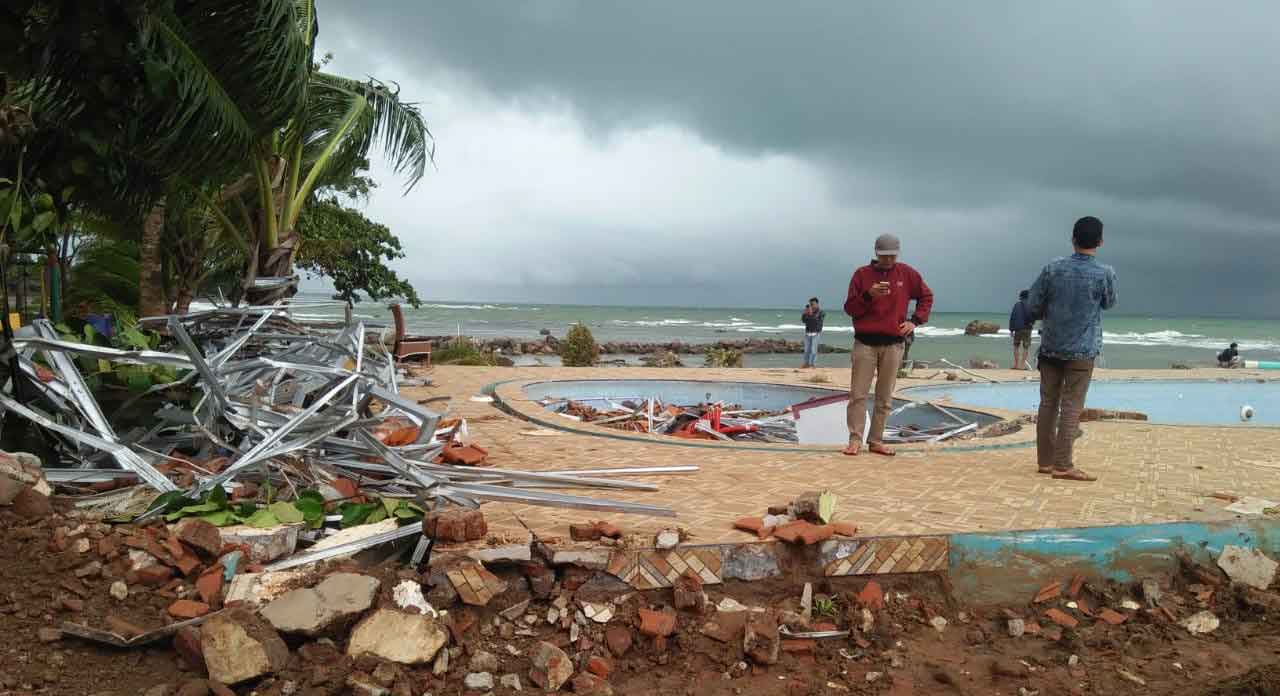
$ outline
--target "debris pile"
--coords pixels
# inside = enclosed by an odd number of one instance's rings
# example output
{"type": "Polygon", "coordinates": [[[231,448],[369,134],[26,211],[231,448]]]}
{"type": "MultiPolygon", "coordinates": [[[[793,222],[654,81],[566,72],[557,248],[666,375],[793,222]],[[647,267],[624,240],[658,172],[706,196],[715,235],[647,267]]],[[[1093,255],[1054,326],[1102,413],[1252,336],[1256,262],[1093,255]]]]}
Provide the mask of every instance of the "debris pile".
{"type": "MultiPolygon", "coordinates": [[[[661,434],[688,439],[777,443],[829,443],[805,437],[798,425],[802,410],[805,414],[815,413],[815,408],[838,411],[834,423],[841,439],[845,438],[847,399],[835,398],[813,399],[779,410],[750,409],[722,402],[712,402],[689,405],[668,404],[655,397],[628,399],[600,397],[589,399],[543,399],[538,402],[542,407],[564,418],[629,432],[661,434]]],[[[980,425],[976,419],[933,402],[909,402],[893,410],[884,432],[884,441],[898,443],[936,443],[952,439],[965,439],[977,436],[980,425]]],[[[991,431],[986,437],[1016,432],[1016,427],[1000,431],[991,431]]],[[[818,418],[830,422],[831,414],[818,418]]]]}
{"type": "Polygon", "coordinates": [[[607,408],[599,409],[577,400],[541,400],[540,405],[566,418],[630,432],[663,434],[689,439],[786,443],[798,442],[795,424],[788,408],[778,411],[754,410],[720,402],[691,405],[666,404],[656,398],[637,400],[606,400],[607,408]]]}
{"type": "Polygon", "coordinates": [[[834,519],[837,497],[829,491],[805,493],[786,505],[771,506],[765,516],[739,518],[732,524],[735,529],[756,535],[759,540],[775,538],[788,543],[809,546],[828,540],[834,536],[855,537],[859,528],[851,522],[834,519]]]}
{"type": "Polygon", "coordinates": [[[453,542],[477,541],[486,535],[480,503],[496,501],[673,517],[664,507],[554,492],[552,488],[652,491],[656,486],[603,477],[599,472],[533,472],[487,467],[488,451],[470,440],[466,420],[449,418],[400,393],[400,386],[424,384],[406,375],[387,350],[385,339],[362,323],[316,325],[294,318],[288,305],[217,309],[143,320],[142,326],[163,330],[175,350],[121,350],[67,340],[43,319],[20,331],[13,344],[38,396],[24,402],[0,392],[0,407],[5,417],[25,419],[43,429],[55,460],[42,468],[36,458],[19,454],[0,459],[0,501],[34,518],[47,511],[51,485],[74,496],[73,507],[85,518],[144,522],[200,520],[221,531],[221,539],[188,539],[154,531],[140,553],[178,562],[177,575],[192,575],[198,558],[161,545],[175,538],[212,556],[227,544],[244,547],[246,560],[281,571],[404,539],[419,538],[411,563],[422,563],[436,537],[453,542]],[[105,363],[172,369],[172,379],[136,394],[125,404],[104,410],[81,369],[105,363]],[[151,408],[141,422],[125,430],[116,416],[151,408]]]}
{"type": "MultiPolygon", "coordinates": [[[[638,593],[604,570],[530,560],[475,561],[464,548],[439,551],[424,569],[356,557],[281,572],[252,560],[253,549],[229,543],[230,532],[189,519],[120,525],[79,521],[57,512],[24,525],[5,507],[0,522],[14,528],[0,543],[6,558],[39,558],[39,565],[9,564],[0,569],[0,623],[23,637],[0,672],[0,684],[23,691],[96,694],[156,693],[329,694],[515,693],[516,689],[584,693],[684,693],[693,679],[706,679],[707,693],[856,693],[937,682],[964,693],[1115,693],[1138,684],[1175,693],[1188,684],[1211,685],[1274,658],[1269,623],[1280,617],[1280,594],[1253,585],[1274,585],[1276,567],[1255,549],[1226,548],[1215,567],[1183,557],[1179,574],[1122,584],[1070,575],[1046,584],[1019,606],[959,607],[936,576],[817,578],[779,584],[710,584],[689,568],[667,588],[638,593]],[[115,661],[121,682],[69,687],[74,662],[56,663],[59,655],[87,654],[85,639],[121,646],[100,659],[115,661]],[[166,655],[172,666],[137,668],[142,655],[166,655]],[[224,584],[214,592],[205,582],[220,569],[224,584]],[[19,588],[12,582],[19,577],[35,580],[19,588]]],[[[802,521],[831,507],[818,492],[789,503],[787,515],[802,521]]],[[[592,535],[620,533],[606,521],[588,524],[592,535]]]]}

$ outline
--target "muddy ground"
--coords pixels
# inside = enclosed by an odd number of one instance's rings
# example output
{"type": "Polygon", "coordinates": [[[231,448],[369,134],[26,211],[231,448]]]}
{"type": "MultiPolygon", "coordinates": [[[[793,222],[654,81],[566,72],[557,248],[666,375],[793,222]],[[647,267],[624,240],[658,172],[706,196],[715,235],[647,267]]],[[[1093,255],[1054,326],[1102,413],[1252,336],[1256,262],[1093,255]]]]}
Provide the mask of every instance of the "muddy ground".
{"type": "MultiPolygon", "coordinates": [[[[110,530],[54,517],[32,523],[0,510],[0,694],[195,696],[206,693],[273,696],[360,693],[347,684],[353,674],[364,675],[395,696],[462,694],[470,660],[483,651],[497,657],[496,681],[504,674],[517,674],[525,691],[538,691],[529,680],[531,654],[539,641],[554,643],[575,659],[582,674],[590,657],[607,678],[592,693],[765,695],[836,694],[950,695],[957,694],[1187,694],[1225,696],[1280,693],[1280,594],[1233,586],[1216,568],[1191,567],[1157,580],[1162,592],[1153,608],[1138,585],[1074,583],[1066,576],[1043,602],[1009,606],[968,606],[948,594],[945,577],[920,575],[876,578],[879,592],[864,578],[810,579],[815,599],[811,625],[852,631],[851,637],[781,643],[776,665],[744,653],[740,628],[747,617],[797,621],[805,578],[707,586],[704,609],[679,611],[675,632],[664,640],[644,634],[637,616],[641,609],[672,609],[673,590],[634,593],[602,574],[564,570],[548,596],[537,598],[520,567],[492,568],[511,588],[484,607],[447,606],[453,637],[449,670],[437,677],[431,665],[408,667],[343,656],[344,634],[308,642],[287,638],[292,653],[288,667],[274,676],[224,692],[205,682],[200,665],[189,665],[168,640],[145,648],[115,649],[48,632],[66,620],[104,627],[111,615],[145,629],[168,624],[164,609],[189,588],[132,586],[126,600],[112,598],[108,589],[117,578],[108,563],[101,573],[76,579],[75,570],[94,560],[94,551],[82,552],[81,536],[95,546],[110,530]],[[573,645],[564,614],[576,614],[579,600],[611,604],[616,616],[605,626],[582,619],[573,645]],[[1178,623],[1204,610],[1221,621],[1213,632],[1197,636],[1178,623]],[[763,611],[721,612],[714,608],[726,599],[763,611]],[[1012,638],[1009,618],[1022,618],[1026,633],[1012,638]],[[1051,608],[1062,614],[1074,627],[1059,627],[1049,617],[1051,608]],[[529,599],[529,608],[501,617],[498,612],[529,599]],[[624,632],[632,645],[619,652],[624,632]]],[[[383,579],[382,603],[393,580],[431,578],[392,561],[362,570],[383,579]]],[[[447,592],[428,593],[438,604],[448,604],[447,592]]],[[[515,693],[499,685],[493,693],[515,693]]]]}

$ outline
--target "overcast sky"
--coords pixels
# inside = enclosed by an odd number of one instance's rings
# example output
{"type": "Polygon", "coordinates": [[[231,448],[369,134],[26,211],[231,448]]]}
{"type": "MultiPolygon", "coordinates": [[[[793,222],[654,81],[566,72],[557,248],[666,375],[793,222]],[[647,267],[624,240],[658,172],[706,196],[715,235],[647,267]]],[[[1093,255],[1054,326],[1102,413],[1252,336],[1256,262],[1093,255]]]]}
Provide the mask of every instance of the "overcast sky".
{"type": "Polygon", "coordinates": [[[1047,260],[1068,252],[1071,223],[1080,215],[1095,214],[1106,223],[1102,259],[1118,269],[1121,312],[1280,315],[1280,49],[1275,40],[1280,4],[1239,0],[1226,6],[1178,0],[1040,3],[1022,0],[967,2],[532,1],[321,0],[320,47],[336,56],[331,69],[353,77],[373,76],[400,84],[404,98],[419,103],[437,139],[437,167],[407,196],[389,170],[374,170],[382,186],[365,211],[401,237],[410,257],[397,268],[433,299],[722,306],[795,306],[813,293],[838,306],[853,268],[869,261],[874,236],[889,231],[903,238],[903,260],[919,268],[934,289],[939,311],[1004,310],[1047,260]]]}

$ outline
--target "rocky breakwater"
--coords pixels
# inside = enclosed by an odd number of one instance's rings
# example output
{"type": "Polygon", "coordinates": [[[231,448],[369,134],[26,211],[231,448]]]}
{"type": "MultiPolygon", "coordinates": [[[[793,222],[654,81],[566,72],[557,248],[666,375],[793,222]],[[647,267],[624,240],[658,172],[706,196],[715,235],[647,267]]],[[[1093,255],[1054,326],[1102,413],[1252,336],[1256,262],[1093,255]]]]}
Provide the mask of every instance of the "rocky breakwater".
{"type": "MultiPolygon", "coordinates": [[[[679,355],[701,355],[712,349],[727,349],[740,351],[745,354],[803,353],[803,345],[801,341],[782,338],[749,338],[745,339],[719,341],[712,343],[690,343],[681,341],[655,342],[611,341],[599,344],[601,354],[622,355],[647,355],[671,353],[679,355]]],[[[482,351],[492,351],[501,355],[559,355],[560,341],[553,336],[547,336],[537,341],[505,337],[479,339],[471,337],[472,344],[482,351]]],[[[820,353],[849,353],[849,348],[843,345],[845,338],[840,338],[842,345],[822,344],[820,348],[820,353]]],[[[447,345],[457,338],[452,336],[431,337],[438,346],[447,345]]]]}

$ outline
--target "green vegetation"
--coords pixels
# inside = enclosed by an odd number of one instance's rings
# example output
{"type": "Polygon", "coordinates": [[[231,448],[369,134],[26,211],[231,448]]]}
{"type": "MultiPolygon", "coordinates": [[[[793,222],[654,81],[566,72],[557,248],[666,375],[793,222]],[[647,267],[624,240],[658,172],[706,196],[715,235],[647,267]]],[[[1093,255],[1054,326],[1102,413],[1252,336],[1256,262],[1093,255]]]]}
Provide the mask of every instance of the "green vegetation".
{"type": "Polygon", "coordinates": [[[314,55],[320,22],[314,0],[230,0],[218,3],[129,0],[101,3],[74,0],[13,0],[0,6],[0,240],[21,253],[48,261],[42,306],[81,312],[113,303],[133,306],[141,316],[186,310],[194,297],[219,287],[234,301],[269,302],[293,294],[293,286],[257,287],[255,277],[292,277],[297,269],[330,278],[348,298],[360,291],[373,298],[399,296],[416,305],[414,289],[385,265],[404,254],[393,233],[350,207],[375,186],[366,176],[367,156],[377,147],[411,189],[424,175],[433,155],[433,140],[417,107],[401,99],[397,89],[377,79],[357,80],[325,71],[329,58],[314,55]]]}
{"type": "Polygon", "coordinates": [[[594,366],[598,360],[599,348],[591,332],[585,325],[578,323],[571,327],[561,345],[560,354],[563,365],[569,367],[594,366]]]}
{"type": "Polygon", "coordinates": [[[711,347],[706,350],[705,357],[705,367],[728,368],[739,368],[744,366],[743,354],[737,349],[711,347]]]}
{"type": "Polygon", "coordinates": [[[492,352],[481,351],[468,337],[463,336],[455,339],[440,349],[433,351],[432,362],[439,365],[489,366],[499,364],[492,352]]]}
{"type": "Polygon", "coordinates": [[[200,501],[184,497],[180,491],[163,494],[150,507],[161,507],[167,512],[166,520],[171,522],[187,517],[202,519],[216,526],[239,524],[260,528],[269,528],[284,524],[304,523],[311,528],[321,528],[326,513],[341,514],[341,527],[345,528],[365,524],[372,524],[391,518],[410,520],[421,518],[423,509],[409,500],[378,497],[372,502],[326,502],[322,494],[314,490],[301,490],[294,501],[272,501],[272,487],[268,484],[262,488],[266,493],[266,500],[231,502],[222,487],[216,487],[200,501]]]}

